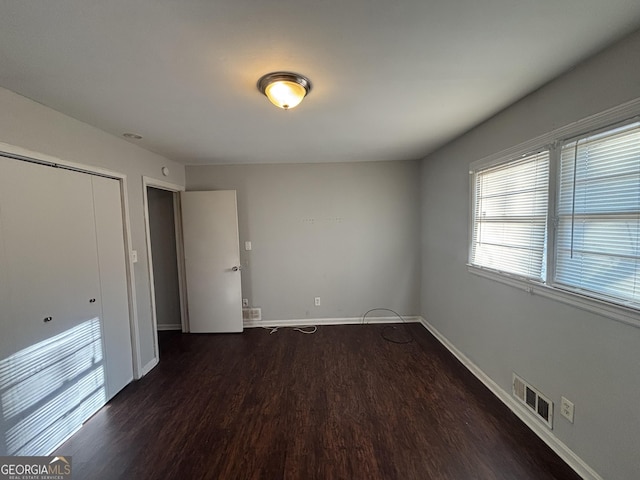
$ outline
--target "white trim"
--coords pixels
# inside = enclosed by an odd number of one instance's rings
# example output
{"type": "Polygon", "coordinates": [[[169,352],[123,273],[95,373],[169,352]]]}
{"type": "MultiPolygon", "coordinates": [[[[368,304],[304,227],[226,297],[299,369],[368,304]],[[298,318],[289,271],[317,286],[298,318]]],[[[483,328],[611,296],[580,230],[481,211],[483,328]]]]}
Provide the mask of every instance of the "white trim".
{"type": "Polygon", "coordinates": [[[470,167],[468,176],[469,180],[469,190],[470,194],[468,198],[468,210],[469,214],[468,235],[467,233],[468,239],[467,258],[470,263],[473,258],[474,237],[476,218],[476,210],[477,194],[475,186],[476,184],[476,172],[471,170],[470,167]]]}
{"type": "Polygon", "coordinates": [[[529,412],[507,392],[503,389],[458,349],[434,327],[420,316],[420,323],[473,374],[528,427],[577,473],[586,480],[603,480],[601,476],[596,472],[552,433],[543,423],[533,418],[529,412]]]}
{"type": "Polygon", "coordinates": [[[144,376],[148,374],[151,370],[157,366],[159,362],[159,358],[155,358],[148,362],[142,369],[142,376],[144,376]]]}
{"type": "Polygon", "coordinates": [[[421,317],[417,316],[403,316],[404,322],[396,316],[384,317],[373,317],[367,316],[364,323],[362,317],[330,318],[286,319],[288,320],[244,320],[243,324],[244,328],[269,327],[296,327],[311,326],[334,325],[376,324],[395,323],[419,323],[421,317]]]}
{"type": "Polygon", "coordinates": [[[190,330],[189,325],[187,293],[186,286],[186,275],[184,249],[184,243],[182,217],[181,198],[180,192],[173,192],[174,196],[174,220],[175,226],[176,248],[178,276],[178,281],[180,308],[180,312],[181,328],[183,333],[188,333],[190,330]]]}
{"type": "MultiPolygon", "coordinates": [[[[152,327],[154,334],[154,355],[152,361],[159,362],[159,349],[157,331],[157,320],[155,294],[151,242],[149,214],[148,202],[147,185],[146,177],[143,177],[142,181],[143,199],[143,212],[145,231],[145,243],[147,255],[147,264],[150,298],[150,308],[152,319],[152,327]]],[[[146,366],[143,370],[143,376],[145,374],[146,366]]]]}
{"type": "Polygon", "coordinates": [[[88,174],[111,178],[119,181],[122,210],[124,243],[127,254],[126,270],[129,314],[130,331],[132,351],[132,363],[134,379],[140,378],[142,369],[141,362],[136,290],[133,264],[131,260],[132,239],[128,197],[127,176],[118,172],[98,167],[71,162],[49,155],[2,142],[0,142],[0,154],[18,160],[28,161],[59,168],[64,168],[88,174]]]}
{"type": "MultiPolygon", "coordinates": [[[[169,191],[175,193],[175,192],[184,191],[185,187],[180,185],[171,183],[146,176],[142,176],[143,204],[143,211],[145,231],[145,239],[148,267],[148,273],[150,296],[150,306],[152,318],[152,322],[154,346],[154,354],[153,361],[158,362],[159,360],[158,328],[156,308],[155,289],[152,254],[148,198],[147,187],[157,188],[169,191]]],[[[181,316],[184,311],[182,303],[183,298],[182,291],[180,291],[181,311],[181,316]]],[[[182,280],[179,278],[179,289],[183,284],[182,280]]],[[[179,267],[178,273],[180,278],[181,271],[179,267]]],[[[175,254],[178,258],[178,247],[175,254]]],[[[174,213],[175,211],[175,196],[174,198],[174,213]]],[[[174,224],[177,220],[174,216],[174,224]]]]}
{"type": "Polygon", "coordinates": [[[640,114],[640,97],[623,104],[592,115],[549,132],[527,141],[487,156],[470,164],[470,173],[481,167],[484,168],[500,163],[505,160],[513,160],[524,154],[552,144],[558,140],[576,136],[590,131],[595,129],[604,127],[612,123],[619,122],[640,114]]]}
{"type": "Polygon", "coordinates": [[[556,210],[558,194],[557,188],[558,182],[558,170],[561,158],[561,148],[552,148],[550,152],[548,179],[547,210],[547,223],[545,243],[546,259],[546,264],[542,266],[547,270],[543,275],[544,278],[554,278],[556,266],[557,224],[556,210]]]}
{"type": "Polygon", "coordinates": [[[583,294],[579,292],[518,277],[504,273],[472,265],[466,265],[469,273],[517,288],[533,295],[537,295],[571,305],[580,309],[632,326],[640,328],[640,312],[634,308],[616,304],[604,299],[599,299],[590,294],[583,294]]]}
{"type": "Polygon", "coordinates": [[[125,175],[121,180],[121,196],[123,212],[123,219],[125,226],[125,248],[127,253],[126,270],[128,281],[129,300],[130,322],[130,332],[132,348],[133,362],[133,375],[134,379],[141,378],[142,364],[140,349],[140,339],[138,318],[137,305],[137,295],[135,286],[134,267],[131,254],[133,244],[131,234],[131,227],[129,209],[127,179],[125,175]]]}
{"type": "Polygon", "coordinates": [[[55,167],[64,168],[94,175],[103,176],[118,179],[126,178],[125,174],[95,166],[81,164],[64,160],[57,157],[16,146],[2,142],[0,142],[0,154],[19,160],[44,164],[55,167]]]}
{"type": "Polygon", "coordinates": [[[143,182],[146,182],[145,185],[160,189],[166,190],[172,192],[185,191],[185,187],[181,185],[168,182],[151,177],[147,176],[143,176],[143,182]]]}
{"type": "Polygon", "coordinates": [[[182,331],[182,325],[180,324],[158,324],[157,329],[159,331],[173,331],[177,330],[178,331],[182,331]]]}

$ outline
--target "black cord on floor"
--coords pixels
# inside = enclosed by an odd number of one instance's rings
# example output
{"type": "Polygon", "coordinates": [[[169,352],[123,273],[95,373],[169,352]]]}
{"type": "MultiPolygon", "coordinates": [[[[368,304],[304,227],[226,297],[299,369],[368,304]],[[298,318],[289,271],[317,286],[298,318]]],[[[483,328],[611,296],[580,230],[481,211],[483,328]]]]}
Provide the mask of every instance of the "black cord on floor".
{"type": "Polygon", "coordinates": [[[397,344],[407,344],[412,342],[416,339],[413,334],[409,329],[406,324],[407,323],[403,317],[399,314],[393,310],[386,308],[375,308],[369,310],[363,315],[362,320],[362,324],[365,324],[365,319],[368,314],[374,311],[385,311],[390,312],[396,315],[402,322],[402,326],[405,333],[405,337],[395,338],[390,337],[387,333],[390,330],[398,331],[400,329],[395,325],[389,325],[385,326],[381,332],[381,337],[386,341],[397,344]]]}

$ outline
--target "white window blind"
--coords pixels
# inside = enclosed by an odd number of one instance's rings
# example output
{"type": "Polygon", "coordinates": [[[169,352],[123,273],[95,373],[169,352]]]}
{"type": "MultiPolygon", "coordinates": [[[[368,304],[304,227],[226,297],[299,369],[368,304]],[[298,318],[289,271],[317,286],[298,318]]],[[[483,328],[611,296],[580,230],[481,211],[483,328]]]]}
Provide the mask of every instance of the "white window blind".
{"type": "Polygon", "coordinates": [[[545,252],[545,244],[547,220],[549,162],[549,151],[545,150],[519,159],[475,172],[474,191],[474,215],[471,256],[471,264],[534,279],[542,280],[544,276],[545,252]]]}
{"type": "Polygon", "coordinates": [[[558,189],[555,282],[579,289],[633,302],[640,302],[640,122],[628,125],[572,141],[563,145],[561,152],[558,189]]]}

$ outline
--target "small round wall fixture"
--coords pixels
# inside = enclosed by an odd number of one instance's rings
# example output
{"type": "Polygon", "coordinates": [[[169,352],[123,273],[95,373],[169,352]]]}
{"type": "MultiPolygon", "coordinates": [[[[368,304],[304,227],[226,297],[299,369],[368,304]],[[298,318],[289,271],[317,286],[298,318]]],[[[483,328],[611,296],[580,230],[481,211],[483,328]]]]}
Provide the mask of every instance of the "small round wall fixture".
{"type": "Polygon", "coordinates": [[[311,90],[311,83],[309,79],[297,73],[285,72],[274,72],[265,75],[260,78],[257,85],[260,92],[264,94],[274,105],[285,110],[296,107],[311,90]]]}

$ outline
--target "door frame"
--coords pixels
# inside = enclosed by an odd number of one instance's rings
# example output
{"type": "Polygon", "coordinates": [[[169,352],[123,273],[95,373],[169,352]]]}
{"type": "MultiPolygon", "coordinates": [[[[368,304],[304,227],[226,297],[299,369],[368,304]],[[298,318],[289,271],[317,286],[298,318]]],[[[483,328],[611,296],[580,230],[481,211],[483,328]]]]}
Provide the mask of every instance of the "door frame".
{"type": "Polygon", "coordinates": [[[147,187],[155,188],[171,192],[173,195],[174,225],[176,236],[176,251],[178,274],[178,282],[182,333],[189,333],[186,297],[183,248],[181,212],[180,205],[180,197],[179,193],[185,191],[185,187],[180,185],[167,182],[152,177],[142,176],[145,232],[149,280],[150,292],[150,298],[154,336],[154,363],[159,362],[159,353],[155,289],[151,243],[151,237],[149,215],[148,193],[147,187]]]}
{"type": "Polygon", "coordinates": [[[125,266],[126,272],[130,331],[132,351],[132,362],[134,379],[139,379],[146,373],[143,368],[140,351],[140,336],[138,322],[136,293],[132,253],[132,244],[127,183],[127,176],[121,173],[95,166],[66,161],[53,156],[2,142],[0,142],[0,155],[19,160],[43,165],[55,168],[61,168],[82,173],[114,179],[119,182],[123,224],[123,235],[126,258],[125,266]]]}

